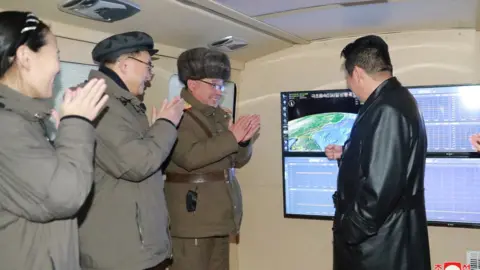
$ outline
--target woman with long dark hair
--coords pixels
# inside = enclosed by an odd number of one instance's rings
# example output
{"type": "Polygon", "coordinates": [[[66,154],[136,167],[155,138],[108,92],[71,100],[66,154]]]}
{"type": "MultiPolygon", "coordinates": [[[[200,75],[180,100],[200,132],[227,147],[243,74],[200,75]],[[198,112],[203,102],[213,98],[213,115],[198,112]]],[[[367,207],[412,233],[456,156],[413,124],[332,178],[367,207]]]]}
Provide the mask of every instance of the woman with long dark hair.
{"type": "Polygon", "coordinates": [[[46,99],[52,96],[54,78],[59,71],[59,60],[56,40],[49,27],[34,15],[26,12],[7,11],[0,13],[0,247],[0,269],[79,270],[78,231],[75,216],[90,192],[93,176],[93,158],[95,138],[92,122],[103,107],[109,96],[104,95],[105,83],[101,80],[93,80],[75,91],[67,90],[61,109],[58,113],[58,131],[55,141],[49,141],[45,124],[52,112],[46,99]]]}

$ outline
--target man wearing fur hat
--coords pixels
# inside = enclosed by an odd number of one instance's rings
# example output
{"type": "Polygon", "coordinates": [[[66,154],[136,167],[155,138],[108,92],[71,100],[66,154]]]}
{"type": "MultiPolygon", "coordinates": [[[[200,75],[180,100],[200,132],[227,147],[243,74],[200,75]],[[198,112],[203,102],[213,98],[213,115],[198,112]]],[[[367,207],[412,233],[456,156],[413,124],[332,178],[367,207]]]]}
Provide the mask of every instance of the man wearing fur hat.
{"type": "Polygon", "coordinates": [[[242,199],[239,185],[235,176],[235,169],[244,166],[251,158],[252,137],[260,129],[260,119],[258,115],[242,116],[234,124],[230,115],[219,106],[224,90],[224,84],[230,77],[230,62],[228,56],[220,52],[203,48],[195,48],[184,52],[179,56],[177,64],[180,81],[186,86],[181,92],[181,96],[188,105],[178,129],[178,141],[172,152],[171,161],[166,170],[167,176],[165,191],[171,222],[171,230],[173,242],[173,264],[170,270],[224,270],[229,269],[229,235],[238,235],[242,217],[242,199]]]}

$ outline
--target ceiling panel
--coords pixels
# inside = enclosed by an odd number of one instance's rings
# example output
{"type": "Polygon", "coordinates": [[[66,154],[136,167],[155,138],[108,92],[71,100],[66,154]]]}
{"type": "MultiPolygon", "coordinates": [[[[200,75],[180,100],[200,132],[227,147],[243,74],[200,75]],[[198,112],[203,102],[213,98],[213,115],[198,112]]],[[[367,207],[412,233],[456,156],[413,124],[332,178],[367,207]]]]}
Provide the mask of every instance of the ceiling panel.
{"type": "Polygon", "coordinates": [[[141,12],[133,17],[114,23],[106,23],[90,20],[60,12],[57,8],[57,0],[0,0],[0,8],[10,10],[29,10],[35,12],[39,17],[56,21],[63,23],[110,33],[117,33],[136,30],[144,31],[150,34],[156,42],[181,48],[190,48],[198,46],[205,46],[211,42],[227,36],[235,36],[245,40],[250,44],[245,48],[229,54],[234,59],[243,62],[292,46],[292,44],[257,31],[250,28],[207,12],[178,2],[174,0],[134,0],[141,8],[141,12]]]}
{"type": "Polygon", "coordinates": [[[30,10],[37,13],[40,17],[75,26],[111,33],[116,33],[134,30],[140,30],[151,34],[156,42],[181,48],[189,48],[206,45],[211,42],[230,35],[244,39],[249,43],[248,47],[229,54],[233,59],[244,62],[289,47],[294,43],[299,43],[293,37],[305,42],[302,38],[309,40],[364,34],[427,29],[474,28],[476,20],[477,0],[392,0],[387,4],[373,4],[357,6],[331,6],[324,8],[300,9],[304,7],[350,2],[363,2],[364,0],[219,0],[181,0],[185,2],[195,3],[198,5],[187,5],[175,0],[132,0],[143,9],[138,15],[116,23],[104,23],[73,16],[59,11],[56,6],[58,0],[0,0],[0,9],[30,10]],[[253,18],[231,10],[243,8],[245,13],[270,15],[253,18]],[[288,10],[293,8],[297,10],[270,14],[276,10],[288,10]],[[230,5],[232,9],[225,7],[218,3],[230,5]],[[289,37],[282,37],[281,33],[288,33],[289,37]],[[233,12],[242,16],[232,17],[233,12]],[[212,9],[214,5],[221,9],[212,9]],[[252,7],[249,12],[247,6],[252,7]],[[198,7],[203,4],[203,9],[198,7]]]}
{"type": "Polygon", "coordinates": [[[313,7],[325,6],[337,4],[358,3],[365,2],[369,0],[214,0],[214,1],[227,7],[252,17],[268,14],[313,7]]]}
{"type": "Polygon", "coordinates": [[[375,32],[384,32],[418,30],[425,29],[468,28],[475,28],[477,0],[408,0],[410,1],[393,2],[386,4],[379,4],[315,10],[307,10],[300,12],[286,13],[275,15],[275,14],[261,18],[263,22],[306,39],[311,40],[375,32]]]}

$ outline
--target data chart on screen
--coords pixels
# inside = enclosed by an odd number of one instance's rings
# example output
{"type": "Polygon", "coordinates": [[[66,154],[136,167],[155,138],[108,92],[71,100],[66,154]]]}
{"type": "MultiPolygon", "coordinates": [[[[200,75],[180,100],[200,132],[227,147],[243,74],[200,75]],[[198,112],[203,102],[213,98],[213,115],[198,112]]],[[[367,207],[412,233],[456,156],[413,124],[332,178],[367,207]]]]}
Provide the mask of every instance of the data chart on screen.
{"type": "Polygon", "coordinates": [[[451,223],[458,223],[475,224],[480,225],[480,159],[470,158],[427,158],[426,162],[425,177],[425,196],[428,221],[451,223]]]}
{"type": "Polygon", "coordinates": [[[330,217],[334,215],[334,210],[332,196],[336,189],[336,185],[338,172],[338,166],[336,161],[331,161],[323,157],[308,158],[304,157],[285,157],[284,162],[284,167],[285,206],[286,214],[294,215],[317,216],[323,216],[330,217]]]}
{"type": "Polygon", "coordinates": [[[428,140],[428,152],[456,152],[461,153],[474,151],[468,139],[472,134],[480,132],[480,108],[478,101],[480,98],[480,86],[473,86],[451,86],[433,87],[411,88],[409,89],[417,101],[420,110],[424,118],[428,140]]]}

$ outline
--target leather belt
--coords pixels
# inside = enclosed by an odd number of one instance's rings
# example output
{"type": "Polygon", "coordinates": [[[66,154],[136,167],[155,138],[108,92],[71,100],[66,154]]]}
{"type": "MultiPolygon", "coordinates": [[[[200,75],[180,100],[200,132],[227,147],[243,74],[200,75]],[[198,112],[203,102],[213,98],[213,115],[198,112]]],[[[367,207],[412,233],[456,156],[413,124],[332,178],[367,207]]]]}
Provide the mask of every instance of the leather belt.
{"type": "Polygon", "coordinates": [[[234,169],[229,169],[221,171],[204,173],[166,173],[166,181],[174,183],[187,183],[198,184],[212,182],[224,182],[229,180],[234,174],[234,169]]]}

